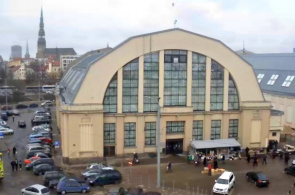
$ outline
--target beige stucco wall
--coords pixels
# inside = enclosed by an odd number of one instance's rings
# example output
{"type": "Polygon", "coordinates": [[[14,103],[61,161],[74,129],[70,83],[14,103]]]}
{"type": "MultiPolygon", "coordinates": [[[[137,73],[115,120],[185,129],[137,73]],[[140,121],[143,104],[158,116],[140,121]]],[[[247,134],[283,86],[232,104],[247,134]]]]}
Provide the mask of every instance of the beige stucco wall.
{"type": "Polygon", "coordinates": [[[270,101],[273,108],[273,109],[283,111],[284,113],[283,117],[282,118],[282,124],[288,127],[295,129],[295,98],[293,97],[277,95],[266,93],[264,93],[264,96],[267,101],[270,101]]]}
{"type": "Polygon", "coordinates": [[[252,67],[231,50],[221,43],[215,40],[210,39],[179,30],[177,30],[133,38],[120,46],[91,66],[85,79],[84,80],[76,97],[73,103],[102,103],[105,91],[113,75],[123,66],[132,60],[147,53],[155,51],[159,51],[167,49],[181,49],[196,52],[202,54],[215,60],[225,67],[234,78],[240,95],[241,101],[263,101],[264,99],[257,81],[252,67]],[[95,90],[92,90],[92,83],[97,83],[100,87],[95,90]],[[85,94],[89,94],[86,97],[85,94]]]}

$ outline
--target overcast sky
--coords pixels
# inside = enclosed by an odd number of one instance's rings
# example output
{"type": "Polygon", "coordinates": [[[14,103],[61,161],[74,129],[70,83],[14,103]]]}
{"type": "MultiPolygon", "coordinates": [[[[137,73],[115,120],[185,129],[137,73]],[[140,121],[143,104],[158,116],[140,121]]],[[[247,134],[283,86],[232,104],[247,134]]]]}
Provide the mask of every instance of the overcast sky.
{"type": "Polygon", "coordinates": [[[4,0],[0,0],[0,54],[5,60],[9,60],[11,46],[17,44],[22,46],[24,56],[26,43],[28,39],[31,56],[35,57],[36,53],[41,5],[43,9],[47,47],[73,47],[79,55],[91,50],[106,47],[108,42],[112,48],[130,36],[173,28],[174,20],[177,20],[177,27],[214,38],[222,41],[234,50],[242,49],[244,40],[246,49],[258,53],[281,52],[292,52],[292,48],[295,47],[295,0],[289,0],[210,0],[113,0],[4,0]]]}

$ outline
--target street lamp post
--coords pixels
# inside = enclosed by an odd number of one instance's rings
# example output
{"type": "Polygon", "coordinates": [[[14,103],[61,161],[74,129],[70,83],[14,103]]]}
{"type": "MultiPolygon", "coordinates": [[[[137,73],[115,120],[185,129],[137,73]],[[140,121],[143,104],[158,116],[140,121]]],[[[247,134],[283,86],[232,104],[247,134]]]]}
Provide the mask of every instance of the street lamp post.
{"type": "MultiPolygon", "coordinates": [[[[157,187],[161,188],[161,171],[160,162],[161,155],[160,157],[161,151],[161,118],[160,101],[160,97],[158,97],[158,106],[157,115],[156,130],[157,134],[156,135],[157,154],[157,187]]],[[[147,96],[144,97],[147,98],[151,100],[151,97],[147,96]]]]}
{"type": "Polygon", "coordinates": [[[160,111],[161,111],[160,108],[160,97],[158,97],[158,104],[157,121],[157,137],[156,135],[157,141],[156,139],[157,143],[157,185],[160,189],[161,185],[161,174],[160,161],[161,145],[161,130],[160,111]]]}

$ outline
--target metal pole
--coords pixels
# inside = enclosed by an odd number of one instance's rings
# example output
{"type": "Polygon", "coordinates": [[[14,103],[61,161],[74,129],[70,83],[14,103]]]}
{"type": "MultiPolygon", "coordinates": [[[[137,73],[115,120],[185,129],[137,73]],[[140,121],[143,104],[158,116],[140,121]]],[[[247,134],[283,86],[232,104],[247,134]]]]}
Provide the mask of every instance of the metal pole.
{"type": "Polygon", "coordinates": [[[156,136],[157,140],[157,185],[160,189],[161,185],[161,176],[160,161],[161,145],[161,126],[160,121],[161,123],[160,118],[160,97],[158,97],[158,105],[157,122],[157,138],[156,136]]]}
{"type": "Polygon", "coordinates": [[[5,85],[7,88],[5,90],[5,102],[6,108],[8,103],[7,93],[8,89],[7,84],[7,66],[5,62],[5,85]]]}

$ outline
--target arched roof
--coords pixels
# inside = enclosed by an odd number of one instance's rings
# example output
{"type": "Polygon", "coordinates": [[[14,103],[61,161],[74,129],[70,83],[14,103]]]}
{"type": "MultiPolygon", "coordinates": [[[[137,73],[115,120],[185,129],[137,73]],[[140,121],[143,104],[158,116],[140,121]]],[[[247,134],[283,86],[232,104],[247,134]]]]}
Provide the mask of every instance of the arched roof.
{"type": "MultiPolygon", "coordinates": [[[[235,80],[240,96],[240,101],[264,101],[263,95],[257,82],[255,74],[251,65],[220,41],[201,35],[181,29],[177,28],[173,29],[146,34],[135,36],[128,39],[120,44],[110,51],[89,62],[89,65],[84,65],[87,69],[83,78],[77,85],[77,89],[75,93],[71,94],[71,98],[65,103],[73,104],[80,104],[87,103],[102,104],[105,91],[112,77],[119,69],[132,60],[147,53],[157,51],[169,49],[178,49],[191,51],[202,54],[215,60],[227,69],[235,80]]],[[[74,66],[67,74],[68,75],[73,70],[74,66]]]]}

